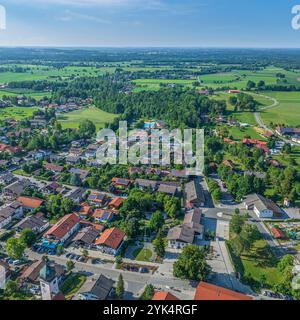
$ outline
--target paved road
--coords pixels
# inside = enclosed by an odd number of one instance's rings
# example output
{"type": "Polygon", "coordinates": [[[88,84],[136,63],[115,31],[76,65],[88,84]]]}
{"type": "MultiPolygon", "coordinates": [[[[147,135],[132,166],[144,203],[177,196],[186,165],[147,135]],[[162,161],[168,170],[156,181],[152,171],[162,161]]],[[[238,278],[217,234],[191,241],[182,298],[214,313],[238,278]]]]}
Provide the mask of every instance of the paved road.
{"type": "MultiPolygon", "coordinates": [[[[144,274],[114,269],[113,263],[100,264],[94,265],[90,263],[83,263],[74,261],[75,265],[74,271],[87,273],[87,275],[95,277],[102,274],[116,281],[118,278],[120,273],[122,273],[125,282],[126,294],[126,299],[136,299],[143,290],[146,284],[152,284],[158,289],[167,290],[173,293],[181,299],[185,300],[192,299],[195,291],[195,289],[189,281],[182,280],[158,273],[153,274],[144,274]]],[[[65,256],[51,256],[50,259],[60,264],[65,265],[68,260],[65,256]]],[[[28,250],[27,254],[30,260],[40,259],[41,255],[28,250]]],[[[195,287],[196,283],[193,284],[195,287]]]]}
{"type": "MultiPolygon", "coordinates": [[[[261,117],[261,111],[262,111],[273,108],[279,105],[279,101],[277,99],[264,95],[252,93],[252,95],[260,96],[269,100],[273,103],[269,105],[262,108],[261,108],[259,112],[255,112],[255,119],[259,127],[260,127],[267,131],[271,131],[271,132],[275,133],[274,130],[268,127],[267,126],[264,122],[261,117]]],[[[287,143],[290,143],[300,145],[296,142],[295,142],[290,139],[285,138],[279,135],[277,135],[278,138],[287,143]]]]}

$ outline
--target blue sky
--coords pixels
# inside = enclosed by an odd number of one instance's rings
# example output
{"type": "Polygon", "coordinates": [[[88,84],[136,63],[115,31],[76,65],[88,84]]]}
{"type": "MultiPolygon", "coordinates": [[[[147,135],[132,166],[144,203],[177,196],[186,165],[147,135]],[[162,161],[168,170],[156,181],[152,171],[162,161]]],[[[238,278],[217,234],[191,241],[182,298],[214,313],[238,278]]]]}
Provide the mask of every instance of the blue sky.
{"type": "Polygon", "coordinates": [[[136,46],[140,47],[159,46],[184,47],[188,46],[201,47],[300,47],[300,30],[296,31],[291,28],[292,10],[293,5],[300,4],[300,0],[133,0],[0,0],[0,4],[6,7],[7,15],[7,29],[0,32],[0,46],[136,46]]]}

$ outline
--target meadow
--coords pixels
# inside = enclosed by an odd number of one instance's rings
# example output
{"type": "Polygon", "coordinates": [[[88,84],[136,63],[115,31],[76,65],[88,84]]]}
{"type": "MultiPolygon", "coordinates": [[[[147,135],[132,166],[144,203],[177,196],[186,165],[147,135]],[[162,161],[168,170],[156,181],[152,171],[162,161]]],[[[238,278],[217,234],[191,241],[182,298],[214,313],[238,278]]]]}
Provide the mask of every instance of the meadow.
{"type": "Polygon", "coordinates": [[[17,120],[21,120],[32,116],[34,112],[38,110],[37,108],[27,107],[9,107],[5,108],[1,108],[0,111],[0,120],[4,120],[6,119],[13,118],[17,120]]]}
{"type": "Polygon", "coordinates": [[[80,124],[83,120],[89,120],[93,122],[96,126],[97,130],[103,128],[105,123],[111,123],[117,115],[111,114],[94,107],[89,107],[91,108],[87,108],[79,110],[78,110],[68,113],[62,115],[58,115],[58,119],[61,124],[62,124],[63,128],[78,128],[80,124]]]}

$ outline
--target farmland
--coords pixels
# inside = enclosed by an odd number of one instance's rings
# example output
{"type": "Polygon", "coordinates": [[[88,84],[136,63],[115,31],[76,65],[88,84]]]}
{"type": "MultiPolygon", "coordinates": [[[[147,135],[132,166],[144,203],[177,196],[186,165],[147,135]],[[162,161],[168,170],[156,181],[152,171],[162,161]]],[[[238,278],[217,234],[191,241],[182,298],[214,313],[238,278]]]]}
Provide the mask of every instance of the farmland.
{"type": "Polygon", "coordinates": [[[62,115],[58,115],[58,119],[64,128],[78,128],[80,124],[83,120],[89,120],[93,122],[96,126],[97,130],[103,128],[104,124],[112,122],[116,116],[116,115],[111,114],[103,111],[94,107],[90,107],[90,108],[83,109],[75,111],[62,115]]]}

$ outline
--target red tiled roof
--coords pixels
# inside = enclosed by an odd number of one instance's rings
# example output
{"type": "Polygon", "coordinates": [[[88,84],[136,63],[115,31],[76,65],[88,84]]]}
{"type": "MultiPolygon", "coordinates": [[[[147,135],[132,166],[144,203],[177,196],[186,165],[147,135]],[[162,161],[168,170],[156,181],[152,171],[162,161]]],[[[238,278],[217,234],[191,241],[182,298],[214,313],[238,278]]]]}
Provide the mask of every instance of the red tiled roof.
{"type": "Polygon", "coordinates": [[[21,196],[23,197],[18,197],[17,200],[24,206],[30,208],[35,209],[39,207],[43,204],[44,200],[42,200],[38,198],[29,197],[25,197],[21,196]]]}
{"type": "Polygon", "coordinates": [[[253,300],[253,298],[244,294],[243,294],[214,285],[204,282],[200,282],[196,290],[194,300],[253,300]]]}
{"type": "Polygon", "coordinates": [[[52,236],[59,240],[63,238],[72,228],[74,228],[77,223],[79,223],[80,219],[77,215],[73,213],[65,216],[49,229],[45,234],[46,238],[48,236],[52,236]]]}
{"type": "Polygon", "coordinates": [[[126,234],[121,230],[115,227],[115,228],[106,229],[101,235],[95,242],[96,245],[104,245],[108,247],[112,248],[116,250],[120,245],[124,239],[124,238],[126,234]]]}
{"type": "Polygon", "coordinates": [[[115,198],[109,203],[109,206],[112,206],[118,209],[119,208],[121,207],[124,201],[124,199],[119,197],[115,198]]]}
{"type": "Polygon", "coordinates": [[[177,300],[181,300],[179,299],[171,293],[167,292],[159,291],[160,292],[155,292],[154,296],[153,296],[152,300],[157,300],[164,301],[162,300],[168,301],[177,300]]]}

